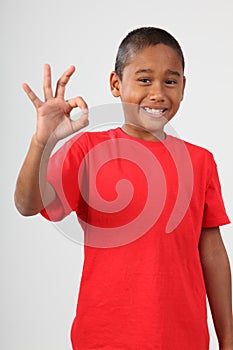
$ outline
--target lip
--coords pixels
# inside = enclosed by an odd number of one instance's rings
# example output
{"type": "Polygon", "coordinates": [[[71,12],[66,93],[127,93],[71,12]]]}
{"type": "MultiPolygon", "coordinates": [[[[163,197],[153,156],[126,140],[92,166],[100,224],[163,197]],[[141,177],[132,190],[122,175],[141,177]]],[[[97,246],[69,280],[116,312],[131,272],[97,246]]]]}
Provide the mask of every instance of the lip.
{"type": "Polygon", "coordinates": [[[141,108],[143,112],[144,113],[151,118],[156,119],[164,118],[168,109],[163,107],[158,106],[154,107],[156,106],[151,107],[147,106],[142,106],[141,108]]]}

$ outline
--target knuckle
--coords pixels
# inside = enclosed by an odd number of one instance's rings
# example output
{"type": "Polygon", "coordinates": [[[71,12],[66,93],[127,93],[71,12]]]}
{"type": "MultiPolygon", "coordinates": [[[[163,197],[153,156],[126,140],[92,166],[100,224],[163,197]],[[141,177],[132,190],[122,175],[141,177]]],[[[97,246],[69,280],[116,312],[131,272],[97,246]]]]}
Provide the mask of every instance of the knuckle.
{"type": "Polygon", "coordinates": [[[57,83],[57,85],[62,86],[60,87],[65,87],[66,83],[61,79],[63,78],[60,78],[57,83]]]}

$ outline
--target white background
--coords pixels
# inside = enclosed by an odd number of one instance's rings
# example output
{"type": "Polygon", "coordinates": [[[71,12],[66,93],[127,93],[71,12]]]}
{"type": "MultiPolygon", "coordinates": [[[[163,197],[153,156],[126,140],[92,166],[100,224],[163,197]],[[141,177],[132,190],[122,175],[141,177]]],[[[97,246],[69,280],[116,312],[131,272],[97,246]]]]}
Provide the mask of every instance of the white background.
{"type": "MultiPolygon", "coordinates": [[[[88,101],[90,107],[115,102],[110,93],[108,84],[109,74],[113,67],[118,45],[127,32],[139,26],[158,26],[170,31],[180,42],[185,54],[187,83],[185,99],[173,125],[180,136],[192,142],[206,147],[212,151],[218,164],[224,198],[228,213],[233,219],[233,163],[232,159],[233,141],[233,113],[232,109],[233,93],[233,5],[232,0],[158,1],[146,0],[137,2],[129,0],[108,1],[46,0],[35,1],[31,0],[4,0],[0,4],[1,48],[1,119],[2,123],[1,152],[1,190],[0,194],[1,218],[0,250],[1,276],[0,299],[0,348],[4,350],[62,350],[71,349],[69,337],[70,328],[75,312],[83,256],[81,246],[65,238],[54,225],[47,222],[39,216],[30,218],[21,217],[14,208],[13,195],[17,175],[35,127],[35,114],[32,106],[21,88],[21,84],[25,81],[30,83],[41,97],[42,91],[43,64],[48,62],[52,65],[54,77],[58,77],[71,63],[77,67],[77,73],[71,80],[66,97],[81,95],[88,101]]],[[[233,229],[231,224],[221,229],[231,262],[233,259],[233,229]]],[[[211,319],[210,318],[211,350],[218,349],[211,319]]]]}

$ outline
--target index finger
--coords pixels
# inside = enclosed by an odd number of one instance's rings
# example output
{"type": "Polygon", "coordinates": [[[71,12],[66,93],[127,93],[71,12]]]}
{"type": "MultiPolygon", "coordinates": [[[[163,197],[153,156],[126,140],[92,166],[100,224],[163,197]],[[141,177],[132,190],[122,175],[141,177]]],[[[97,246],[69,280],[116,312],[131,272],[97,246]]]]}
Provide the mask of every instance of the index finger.
{"type": "Polygon", "coordinates": [[[58,81],[57,84],[55,95],[57,97],[64,98],[65,92],[65,88],[70,78],[74,72],[75,71],[75,67],[74,66],[70,66],[64,73],[58,81]]]}

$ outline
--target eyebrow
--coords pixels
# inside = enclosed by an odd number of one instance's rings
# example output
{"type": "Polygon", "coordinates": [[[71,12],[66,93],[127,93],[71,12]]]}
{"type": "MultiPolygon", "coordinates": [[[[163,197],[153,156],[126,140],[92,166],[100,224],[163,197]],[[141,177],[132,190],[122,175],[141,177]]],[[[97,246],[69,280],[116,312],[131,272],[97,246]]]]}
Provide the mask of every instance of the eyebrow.
{"type": "Polygon", "coordinates": [[[180,72],[177,71],[167,70],[167,73],[170,75],[180,76],[179,77],[181,76],[180,72]]]}
{"type": "Polygon", "coordinates": [[[135,75],[143,73],[153,73],[153,70],[149,69],[140,69],[136,71],[135,74],[135,75]]]}
{"type": "MultiPolygon", "coordinates": [[[[149,74],[153,73],[153,70],[152,69],[140,69],[136,71],[135,74],[136,75],[144,73],[148,73],[146,74],[151,73],[149,74]]],[[[181,76],[180,72],[176,71],[175,71],[168,69],[166,72],[166,74],[173,75],[180,77],[181,76]]]]}

